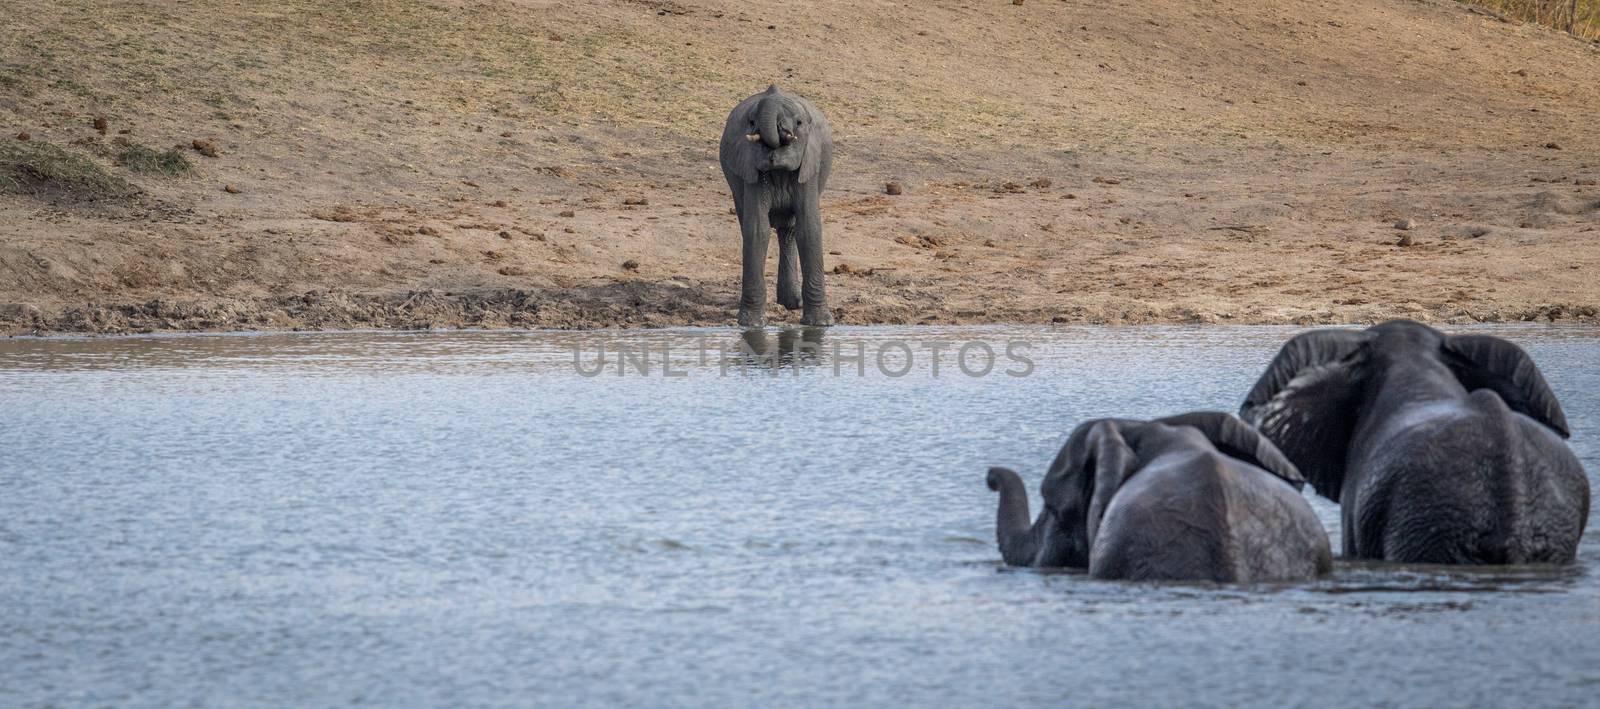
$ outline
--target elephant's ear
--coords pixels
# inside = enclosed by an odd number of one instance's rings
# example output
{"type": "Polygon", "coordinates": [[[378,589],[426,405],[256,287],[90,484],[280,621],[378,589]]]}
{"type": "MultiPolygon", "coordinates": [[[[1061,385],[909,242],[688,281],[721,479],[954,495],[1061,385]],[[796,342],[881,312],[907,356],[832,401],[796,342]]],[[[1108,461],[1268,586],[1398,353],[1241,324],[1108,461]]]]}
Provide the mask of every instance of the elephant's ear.
{"type": "Polygon", "coordinates": [[[759,178],[759,165],[762,155],[756,144],[749,141],[745,137],[749,132],[748,123],[749,117],[763,94],[757,95],[740,103],[730,114],[720,141],[719,151],[722,167],[726,173],[736,176],[746,183],[755,183],[759,178]]]}
{"type": "Polygon", "coordinates": [[[1539,421],[1553,429],[1563,438],[1571,437],[1568,423],[1555,394],[1530,356],[1518,345],[1494,336],[1484,335],[1458,335],[1445,337],[1442,347],[1446,362],[1457,378],[1468,390],[1487,389],[1495,392],[1512,409],[1539,421]]]}
{"type": "Polygon", "coordinates": [[[1320,495],[1337,500],[1341,494],[1348,447],[1362,394],[1366,345],[1373,335],[1365,331],[1331,329],[1306,332],[1286,342],[1248,395],[1240,411],[1240,418],[1256,427],[1310,481],[1320,495]]]}
{"type": "Polygon", "coordinates": [[[1156,420],[1170,426],[1188,426],[1197,429],[1221,452],[1230,457],[1253,464],[1286,481],[1298,490],[1303,488],[1305,480],[1296,466],[1286,458],[1275,445],[1258,431],[1234,415],[1222,412],[1193,412],[1156,420]]]}
{"type": "Polygon", "coordinates": [[[1083,435],[1074,435],[1068,452],[1072,469],[1080,471],[1088,483],[1088,507],[1086,515],[1086,549],[1092,549],[1101,520],[1115,495],[1125,481],[1136,471],[1139,464],[1137,454],[1124,438],[1121,431],[1122,420],[1105,419],[1088,424],[1087,429],[1079,428],[1083,435]]]}
{"type": "Polygon", "coordinates": [[[831,159],[831,127],[821,112],[808,101],[799,100],[795,102],[803,108],[809,126],[801,154],[801,161],[798,173],[798,182],[807,183],[816,178],[826,162],[831,159]]]}

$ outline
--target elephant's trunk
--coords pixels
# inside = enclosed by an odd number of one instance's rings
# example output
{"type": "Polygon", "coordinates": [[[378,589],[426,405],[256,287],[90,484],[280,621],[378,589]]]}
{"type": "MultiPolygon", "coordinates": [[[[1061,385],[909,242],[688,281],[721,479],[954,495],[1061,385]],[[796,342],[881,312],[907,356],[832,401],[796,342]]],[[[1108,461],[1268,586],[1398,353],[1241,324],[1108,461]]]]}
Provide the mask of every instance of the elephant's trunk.
{"type": "Polygon", "coordinates": [[[770,96],[761,100],[757,108],[757,125],[759,134],[763,143],[770,149],[776,150],[782,145],[778,128],[779,98],[770,96]]]}
{"type": "Polygon", "coordinates": [[[989,488],[1000,493],[996,527],[996,537],[1004,562],[1011,566],[1032,566],[1038,556],[1044,524],[1031,525],[1028,497],[1022,481],[1017,473],[1006,468],[994,467],[988,470],[987,484],[989,488]]]}

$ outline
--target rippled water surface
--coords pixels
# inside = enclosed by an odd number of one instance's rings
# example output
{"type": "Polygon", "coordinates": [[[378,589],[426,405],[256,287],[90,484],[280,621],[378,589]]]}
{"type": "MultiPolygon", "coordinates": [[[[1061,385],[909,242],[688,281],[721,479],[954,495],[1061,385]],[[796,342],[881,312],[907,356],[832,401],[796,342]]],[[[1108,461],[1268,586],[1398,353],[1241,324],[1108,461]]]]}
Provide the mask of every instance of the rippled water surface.
{"type": "MultiPolygon", "coordinates": [[[[1149,417],[1205,407],[1232,410],[1290,330],[1271,328],[840,328],[748,338],[724,329],[618,333],[372,333],[0,341],[0,704],[236,705],[417,704],[869,705],[1012,706],[1033,702],[1180,704],[1591,704],[1600,693],[1600,544],[1589,534],[1575,568],[1467,570],[1342,563],[1327,581],[1271,588],[1133,585],[999,568],[985,468],[994,463],[1018,467],[1031,488],[1075,421],[1101,415],[1149,417]],[[993,372],[976,378],[960,371],[956,345],[979,339],[997,354],[993,372]],[[649,347],[650,376],[616,368],[616,353],[649,347]],[[596,377],[579,375],[574,347],[591,369],[604,345],[608,364],[596,377]],[[749,354],[779,348],[790,352],[769,370],[749,354]],[[1006,342],[1022,342],[1033,371],[1005,355],[1006,342]],[[930,349],[945,341],[936,378],[930,349]]],[[[1532,327],[1492,330],[1526,345],[1560,395],[1591,478],[1600,470],[1600,330],[1532,327]]],[[[1337,509],[1320,499],[1312,504],[1337,538],[1337,509]]],[[[982,370],[983,349],[970,347],[968,370],[982,370]]]]}

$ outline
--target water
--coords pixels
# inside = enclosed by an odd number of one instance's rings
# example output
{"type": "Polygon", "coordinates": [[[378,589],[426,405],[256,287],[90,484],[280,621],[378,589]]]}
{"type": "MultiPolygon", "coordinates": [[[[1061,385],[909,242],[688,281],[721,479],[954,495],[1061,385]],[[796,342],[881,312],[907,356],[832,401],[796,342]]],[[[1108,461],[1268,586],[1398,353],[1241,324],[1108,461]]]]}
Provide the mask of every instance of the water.
{"type": "MultiPolygon", "coordinates": [[[[1076,575],[1000,569],[993,536],[995,498],[982,481],[989,464],[1017,466],[1031,488],[1076,421],[1102,415],[1148,417],[1200,408],[1233,409],[1287,333],[1279,328],[991,328],[832,328],[812,353],[782,358],[777,375],[720,366],[740,336],[724,329],[633,333],[364,333],[0,341],[0,705],[62,705],[885,705],[993,706],[1029,703],[1475,705],[1491,703],[1589,704],[1600,690],[1600,542],[1588,535],[1575,568],[1466,570],[1341,563],[1331,580],[1257,588],[1106,583],[1076,575]],[[928,341],[993,342],[997,366],[984,378],[960,373],[950,347],[932,377],[928,341]],[[616,347],[651,347],[652,376],[615,372],[616,347]],[[603,343],[613,364],[593,378],[574,370],[575,345],[591,363],[603,343]],[[1005,341],[1030,341],[1031,375],[1003,354],[1005,341]],[[866,352],[864,376],[834,355],[866,352]],[[662,347],[686,376],[661,377],[662,347]]],[[[1493,330],[1528,346],[1561,396],[1587,471],[1600,473],[1600,330],[1530,326],[1493,330]]],[[[1336,507],[1313,501],[1338,548],[1336,507]]],[[[770,340],[789,349],[808,338],[793,331],[770,340]]]]}

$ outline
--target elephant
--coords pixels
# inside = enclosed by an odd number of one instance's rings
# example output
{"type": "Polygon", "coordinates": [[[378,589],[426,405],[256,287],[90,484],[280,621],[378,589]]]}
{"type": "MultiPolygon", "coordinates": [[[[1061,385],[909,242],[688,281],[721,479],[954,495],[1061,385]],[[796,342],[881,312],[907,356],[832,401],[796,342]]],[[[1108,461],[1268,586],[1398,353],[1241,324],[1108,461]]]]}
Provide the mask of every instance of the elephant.
{"type": "Polygon", "coordinates": [[[1043,508],[1030,526],[1027,494],[1018,473],[1002,467],[989,469],[987,486],[1000,493],[996,537],[1005,564],[1012,566],[1047,567],[1085,567],[1093,578],[1138,581],[1211,581],[1225,583],[1305,581],[1330,572],[1333,556],[1326,532],[1301,491],[1304,481],[1297,469],[1267,440],[1231,413],[1193,412],[1149,421],[1110,418],[1087,421],[1073,431],[1040,484],[1043,508]]]}
{"type": "Polygon", "coordinates": [[[1420,323],[1400,319],[1363,330],[1327,329],[1307,331],[1287,341],[1244,400],[1239,415],[1259,428],[1307,477],[1317,493],[1341,504],[1342,551],[1346,557],[1420,563],[1477,564],[1572,563],[1589,513],[1589,484],[1579,461],[1564,441],[1571,433],[1556,396],[1529,355],[1514,343],[1489,335],[1448,335],[1420,323]]]}
{"type": "Polygon", "coordinates": [[[741,327],[759,327],[764,323],[766,302],[764,269],[771,228],[776,228],[779,244],[777,301],[788,310],[804,308],[802,325],[820,326],[833,324],[825,292],[820,197],[830,174],[833,150],[830,125],[821,112],[806,99],[773,86],[744,100],[730,112],[720,143],[720,162],[732,195],[742,237],[742,272],[738,322],[741,327]]]}

